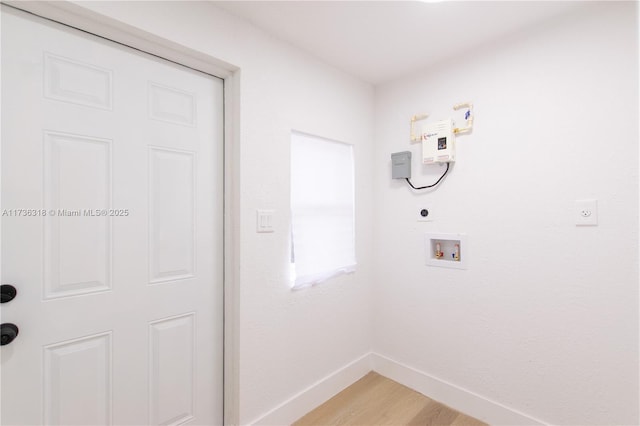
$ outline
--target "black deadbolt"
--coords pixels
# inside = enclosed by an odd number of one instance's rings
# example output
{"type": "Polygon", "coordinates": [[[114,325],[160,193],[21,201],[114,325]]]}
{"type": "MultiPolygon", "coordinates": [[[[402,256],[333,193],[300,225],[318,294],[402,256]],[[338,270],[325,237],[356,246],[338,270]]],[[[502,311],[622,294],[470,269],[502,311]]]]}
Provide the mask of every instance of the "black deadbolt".
{"type": "Polygon", "coordinates": [[[12,342],[17,336],[19,332],[18,328],[15,324],[9,323],[2,323],[0,326],[0,346],[6,345],[12,342]]]}
{"type": "Polygon", "coordinates": [[[14,299],[17,294],[17,291],[15,287],[9,284],[4,284],[0,286],[0,303],[6,303],[14,299]]]}
{"type": "Polygon", "coordinates": [[[427,209],[423,209],[420,211],[420,215],[423,217],[427,217],[429,213],[427,209]]]}

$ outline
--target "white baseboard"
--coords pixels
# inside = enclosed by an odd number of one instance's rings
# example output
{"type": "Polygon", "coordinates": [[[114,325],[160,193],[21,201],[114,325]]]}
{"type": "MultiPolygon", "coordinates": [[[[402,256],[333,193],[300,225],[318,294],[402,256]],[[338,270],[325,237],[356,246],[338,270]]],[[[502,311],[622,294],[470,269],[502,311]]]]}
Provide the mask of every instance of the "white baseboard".
{"type": "Polygon", "coordinates": [[[404,385],[452,408],[473,417],[493,425],[545,425],[546,423],[530,416],[452,384],[378,354],[371,354],[373,370],[386,377],[404,385]]]}
{"type": "Polygon", "coordinates": [[[275,426],[290,425],[294,422],[358,380],[372,370],[371,353],[368,353],[355,360],[305,389],[273,409],[248,424],[254,425],[275,426]]]}
{"type": "Polygon", "coordinates": [[[305,389],[248,424],[264,426],[276,426],[289,425],[314,409],[373,370],[381,375],[400,383],[454,409],[495,426],[504,425],[546,425],[547,423],[470,391],[378,354],[368,353],[355,360],[305,389]]]}

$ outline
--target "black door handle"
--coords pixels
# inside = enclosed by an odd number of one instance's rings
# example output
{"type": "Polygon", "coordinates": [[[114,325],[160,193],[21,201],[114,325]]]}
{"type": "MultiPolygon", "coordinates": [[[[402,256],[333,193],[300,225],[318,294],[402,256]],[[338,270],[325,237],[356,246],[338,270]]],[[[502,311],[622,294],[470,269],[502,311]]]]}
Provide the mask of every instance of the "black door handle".
{"type": "Polygon", "coordinates": [[[8,284],[4,284],[0,286],[0,303],[6,303],[12,300],[16,297],[17,293],[17,292],[16,288],[12,285],[8,284]]]}
{"type": "Polygon", "coordinates": [[[18,328],[15,324],[9,323],[2,323],[0,326],[0,346],[6,345],[12,342],[17,336],[19,332],[18,328]]]}

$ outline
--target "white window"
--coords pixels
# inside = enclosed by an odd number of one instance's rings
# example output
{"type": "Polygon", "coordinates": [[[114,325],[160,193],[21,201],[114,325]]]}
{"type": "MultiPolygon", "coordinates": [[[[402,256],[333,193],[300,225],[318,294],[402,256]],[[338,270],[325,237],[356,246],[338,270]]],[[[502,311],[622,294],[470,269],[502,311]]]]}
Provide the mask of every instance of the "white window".
{"type": "Polygon", "coordinates": [[[300,133],[293,131],[291,145],[291,197],[292,219],[292,263],[295,277],[294,288],[298,288],[319,283],[337,275],[355,271],[354,179],[353,150],[350,145],[300,133]]]}

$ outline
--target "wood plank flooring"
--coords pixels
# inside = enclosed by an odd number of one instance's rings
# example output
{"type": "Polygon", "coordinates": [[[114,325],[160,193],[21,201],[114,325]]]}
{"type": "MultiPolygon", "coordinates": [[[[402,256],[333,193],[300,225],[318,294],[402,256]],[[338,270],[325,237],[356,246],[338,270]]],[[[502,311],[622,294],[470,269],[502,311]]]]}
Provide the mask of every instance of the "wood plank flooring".
{"type": "Polygon", "coordinates": [[[450,408],[400,384],[384,377],[374,372],[371,372],[341,392],[294,423],[295,426],[327,425],[399,425],[422,426],[440,425],[465,426],[487,426],[484,423],[450,408]]]}

